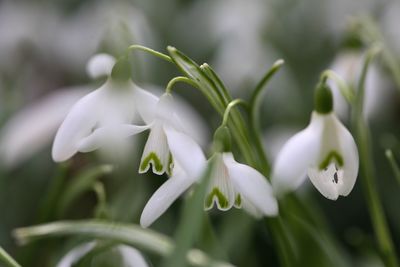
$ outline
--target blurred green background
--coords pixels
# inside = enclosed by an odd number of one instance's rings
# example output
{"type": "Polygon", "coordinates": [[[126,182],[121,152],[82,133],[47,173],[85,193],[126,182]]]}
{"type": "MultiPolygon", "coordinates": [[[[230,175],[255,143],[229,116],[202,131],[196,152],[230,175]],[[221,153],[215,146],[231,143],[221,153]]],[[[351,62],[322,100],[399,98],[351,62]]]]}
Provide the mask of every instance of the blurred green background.
{"type": "MultiPolygon", "coordinates": [[[[24,266],[53,266],[69,250],[81,240],[77,238],[52,239],[33,243],[24,247],[17,246],[11,234],[14,228],[63,219],[93,218],[97,195],[90,188],[75,197],[68,206],[61,208],[60,203],[68,188],[80,179],[91,179],[86,171],[108,162],[94,153],[76,155],[69,163],[58,165],[51,160],[51,143],[57,129],[68,109],[85,91],[72,96],[56,93],[78,90],[75,86],[85,86],[85,90],[95,89],[102,81],[92,81],[85,72],[85,65],[88,59],[97,52],[106,52],[116,56],[122,55],[130,44],[140,44],[164,52],[167,45],[173,45],[199,63],[207,62],[215,69],[235,97],[247,98],[261,77],[277,59],[285,59],[285,66],[273,79],[263,101],[261,116],[265,147],[272,162],[284,140],[307,125],[313,108],[313,90],[323,69],[332,68],[353,81],[358,78],[358,71],[351,72],[340,59],[350,48],[361,57],[368,43],[357,40],[353,27],[356,19],[368,17],[376,24],[387,48],[392,52],[395,60],[400,59],[400,2],[395,0],[360,0],[356,1],[336,0],[168,0],[108,1],[86,0],[25,1],[1,0],[0,5],[0,244],[24,266]]],[[[333,247],[332,257],[337,257],[337,266],[382,266],[359,179],[352,193],[347,197],[332,201],[325,199],[308,181],[296,192],[308,208],[320,216],[330,237],[329,242],[322,237],[298,234],[297,238],[303,244],[304,262],[301,266],[327,266],[314,246],[333,247]]],[[[366,94],[372,104],[367,116],[372,132],[378,186],[398,255],[400,251],[400,185],[394,176],[384,152],[389,147],[400,160],[399,126],[400,104],[399,89],[392,74],[379,58],[374,63],[374,79],[367,84],[373,92],[366,94]]],[[[221,212],[214,210],[209,213],[218,241],[216,247],[207,246],[207,240],[198,240],[196,246],[240,266],[279,266],[275,249],[262,221],[257,221],[240,210],[221,212]]],[[[137,224],[144,205],[154,191],[165,181],[165,177],[148,174],[140,176],[137,172],[145,136],[132,139],[135,144],[127,161],[118,165],[113,172],[96,176],[104,183],[111,220],[137,224]]],[[[170,79],[179,74],[175,67],[139,51],[131,54],[134,81],[144,87],[164,88],[170,79]]],[[[222,120],[202,96],[193,88],[181,85],[175,91],[195,109],[203,120],[207,141],[222,120]]],[[[181,201],[177,201],[151,228],[169,235],[173,235],[181,210],[181,201]]],[[[156,267],[159,259],[153,255],[145,255],[156,267]]],[[[342,118],[345,125],[349,126],[349,118],[344,110],[342,118]]],[[[299,228],[307,226],[294,222],[299,228]]]]}

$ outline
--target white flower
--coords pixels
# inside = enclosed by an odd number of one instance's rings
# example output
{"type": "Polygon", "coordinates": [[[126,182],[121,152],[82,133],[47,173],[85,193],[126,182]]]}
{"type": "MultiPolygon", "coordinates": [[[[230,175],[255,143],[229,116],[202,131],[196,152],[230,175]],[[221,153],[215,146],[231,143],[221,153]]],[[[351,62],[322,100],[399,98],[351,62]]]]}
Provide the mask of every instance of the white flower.
{"type": "MultiPolygon", "coordinates": [[[[389,86],[382,78],[382,73],[376,64],[371,64],[369,68],[365,83],[365,90],[364,119],[370,119],[379,118],[379,116],[388,112],[388,108],[390,107],[391,93],[389,86]]],[[[357,84],[363,65],[364,56],[358,51],[343,51],[337,55],[330,68],[342,78],[353,90],[357,90],[357,84]]],[[[328,83],[332,89],[333,98],[335,104],[334,109],[339,118],[343,120],[348,120],[350,113],[350,107],[341,93],[335,82],[328,80],[328,83]]]]}
{"type": "MultiPolygon", "coordinates": [[[[218,208],[222,210],[226,210],[234,206],[239,208],[243,207],[252,214],[256,216],[265,215],[273,215],[277,214],[278,210],[277,202],[272,193],[272,189],[264,176],[254,169],[246,165],[236,162],[233,158],[232,153],[218,153],[215,167],[210,178],[210,185],[205,202],[205,209],[210,209],[216,203],[218,208]]],[[[205,169],[207,162],[205,157],[200,147],[188,136],[169,127],[165,127],[165,131],[172,156],[174,160],[174,167],[172,171],[172,175],[152,196],[146,205],[141,216],[140,222],[143,227],[147,227],[163,214],[170,205],[192,185],[199,181],[205,169]]]]}
{"type": "Polygon", "coordinates": [[[277,158],[273,171],[272,182],[274,189],[277,193],[282,193],[283,191],[296,189],[304,180],[307,174],[314,185],[322,195],[329,199],[336,200],[339,195],[346,196],[350,193],[356,181],[359,164],[359,160],[357,148],[354,140],[349,131],[345,128],[332,111],[326,114],[322,114],[314,111],[312,115],[311,121],[307,128],[293,136],[283,147],[277,158]]]}
{"type": "Polygon", "coordinates": [[[173,162],[173,157],[171,156],[170,149],[171,143],[167,142],[168,138],[168,131],[166,131],[166,127],[171,127],[180,132],[185,133],[181,120],[175,111],[175,106],[174,101],[171,95],[167,93],[161,96],[155,108],[144,110],[139,110],[139,111],[147,125],[151,125],[148,139],[145,145],[139,168],[139,173],[144,173],[148,171],[151,165],[153,173],[161,175],[165,172],[170,173],[173,162]]]}
{"type": "MultiPolygon", "coordinates": [[[[97,149],[101,147],[114,151],[124,148],[124,140],[128,137],[148,129],[151,126],[138,126],[132,124],[138,110],[145,114],[153,107],[157,101],[157,97],[140,88],[129,79],[122,81],[116,81],[110,76],[104,84],[98,89],[90,93],[78,101],[72,108],[60,127],[56,135],[53,145],[52,155],[54,160],[58,162],[67,160],[78,152],[89,152],[97,149]]],[[[101,66],[92,72],[95,76],[99,75],[103,72],[112,69],[107,66],[101,66]]],[[[94,68],[95,64],[92,63],[89,68],[94,68]]],[[[101,60],[98,62],[105,62],[101,60]]]]}
{"type": "MultiPolygon", "coordinates": [[[[148,267],[148,265],[143,257],[139,251],[129,246],[123,245],[118,245],[107,250],[102,253],[108,253],[113,252],[119,254],[120,260],[121,258],[122,263],[121,267],[148,267]]],[[[67,253],[60,261],[57,265],[57,267],[72,267],[87,254],[94,249],[98,243],[96,242],[89,242],[91,243],[86,243],[76,247],[67,253]]]]}

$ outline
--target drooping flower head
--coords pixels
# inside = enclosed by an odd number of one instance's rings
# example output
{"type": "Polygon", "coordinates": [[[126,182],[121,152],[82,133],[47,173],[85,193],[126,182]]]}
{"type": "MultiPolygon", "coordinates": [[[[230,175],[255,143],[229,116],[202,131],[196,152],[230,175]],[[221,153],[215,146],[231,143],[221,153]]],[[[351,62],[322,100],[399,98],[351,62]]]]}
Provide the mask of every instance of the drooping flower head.
{"type": "Polygon", "coordinates": [[[346,196],[349,194],[354,186],[358,174],[359,162],[357,147],[351,134],[336,117],[332,110],[333,106],[332,95],[330,90],[324,83],[317,88],[315,96],[315,109],[312,114],[310,123],[306,128],[289,139],[280,152],[275,163],[272,178],[272,183],[275,191],[279,194],[288,190],[293,190],[300,186],[307,176],[322,195],[329,199],[336,200],[339,195],[346,196]]]}
{"type": "Polygon", "coordinates": [[[125,148],[122,141],[130,136],[146,130],[150,126],[138,126],[132,124],[138,110],[142,109],[146,110],[154,106],[158,98],[139,87],[130,80],[130,71],[128,63],[125,59],[119,60],[115,63],[113,59],[102,54],[96,56],[89,61],[88,67],[88,71],[92,76],[97,77],[103,74],[107,74],[107,80],[101,87],[83,97],[73,106],[57,132],[53,145],[52,154],[54,160],[58,162],[64,161],[68,159],[78,152],[89,152],[101,148],[108,148],[114,151],[125,148]]]}
{"type": "MultiPolygon", "coordinates": [[[[276,215],[278,211],[278,206],[271,187],[264,176],[251,167],[235,161],[231,152],[220,152],[214,153],[215,163],[211,174],[208,191],[204,201],[204,209],[209,211],[215,204],[219,210],[227,210],[233,207],[241,208],[242,207],[254,216],[259,217],[265,215],[276,215]]],[[[140,222],[143,227],[147,227],[153,223],[157,218],[161,216],[174,201],[194,184],[199,181],[204,172],[207,165],[207,161],[199,145],[188,136],[170,127],[165,127],[167,140],[174,162],[171,176],[152,196],[146,205],[141,216],[140,222]]]]}

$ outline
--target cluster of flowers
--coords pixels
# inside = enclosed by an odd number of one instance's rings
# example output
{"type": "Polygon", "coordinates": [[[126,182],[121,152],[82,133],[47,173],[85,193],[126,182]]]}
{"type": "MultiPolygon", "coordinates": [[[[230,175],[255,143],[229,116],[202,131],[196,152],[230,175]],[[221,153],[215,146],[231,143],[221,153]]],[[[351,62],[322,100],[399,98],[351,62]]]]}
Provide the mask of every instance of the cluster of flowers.
{"type": "MultiPolygon", "coordinates": [[[[147,172],[151,168],[154,173],[160,175],[165,173],[170,177],[152,196],[143,210],[140,221],[142,227],[148,227],[165,212],[168,207],[181,195],[201,179],[209,163],[201,148],[188,133],[179,113],[176,109],[172,95],[168,92],[158,97],[142,89],[131,81],[129,65],[126,59],[116,61],[112,56],[100,54],[93,57],[88,64],[88,70],[93,76],[106,75],[108,79],[100,88],[90,93],[78,101],[72,108],[57,132],[53,145],[52,156],[56,162],[66,161],[78,152],[88,152],[111,146],[115,148],[123,147],[128,137],[150,130],[139,167],[139,173],[147,172]],[[138,113],[144,125],[137,125],[132,122],[138,113]]],[[[316,109],[313,113],[309,126],[291,138],[283,147],[274,165],[271,186],[267,178],[254,168],[236,161],[231,151],[224,149],[216,150],[212,156],[214,163],[204,204],[206,210],[216,207],[220,210],[228,210],[233,207],[242,208],[257,217],[277,215],[278,211],[276,196],[283,192],[297,188],[308,175],[316,188],[326,197],[335,200],[340,195],[347,196],[354,186],[358,172],[358,154],[356,145],[352,136],[336,117],[332,110],[332,96],[329,88],[325,84],[316,91],[316,109]],[[326,105],[318,105],[321,101],[326,105]]]]}

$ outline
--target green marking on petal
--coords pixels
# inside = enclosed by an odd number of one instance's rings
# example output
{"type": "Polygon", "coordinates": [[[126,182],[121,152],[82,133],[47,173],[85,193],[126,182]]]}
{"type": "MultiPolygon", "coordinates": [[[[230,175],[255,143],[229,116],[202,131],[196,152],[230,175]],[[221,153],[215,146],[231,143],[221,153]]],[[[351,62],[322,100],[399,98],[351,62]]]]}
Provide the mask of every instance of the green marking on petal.
{"type": "Polygon", "coordinates": [[[242,203],[241,195],[239,194],[238,193],[235,199],[235,204],[234,202],[235,207],[240,208],[242,203]]]}
{"type": "Polygon", "coordinates": [[[172,174],[172,172],[174,164],[173,158],[171,153],[169,153],[168,163],[167,167],[167,171],[166,171],[169,176],[173,175],[172,174]]]}
{"type": "Polygon", "coordinates": [[[163,170],[163,166],[159,158],[155,152],[152,152],[148,154],[148,155],[142,162],[139,169],[141,173],[142,172],[146,172],[150,167],[150,163],[151,163],[156,172],[160,172],[163,170]]]}
{"type": "Polygon", "coordinates": [[[220,208],[224,209],[228,207],[229,205],[228,199],[219,189],[215,187],[212,191],[206,198],[206,203],[205,203],[207,208],[211,208],[213,203],[214,197],[214,195],[217,199],[220,208]]]}
{"type": "Polygon", "coordinates": [[[333,150],[333,152],[332,150],[320,164],[319,167],[320,170],[326,169],[334,159],[339,166],[339,167],[343,166],[344,162],[342,157],[338,152],[333,150]]]}

